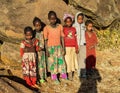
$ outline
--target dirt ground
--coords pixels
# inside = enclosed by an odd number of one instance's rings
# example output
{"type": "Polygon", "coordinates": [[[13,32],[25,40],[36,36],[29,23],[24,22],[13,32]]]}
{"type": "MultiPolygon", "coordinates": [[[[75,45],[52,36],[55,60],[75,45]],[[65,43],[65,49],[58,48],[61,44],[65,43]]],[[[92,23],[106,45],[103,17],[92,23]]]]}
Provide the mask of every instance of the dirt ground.
{"type": "MultiPolygon", "coordinates": [[[[77,72],[74,73],[74,77],[73,81],[65,80],[60,79],[61,83],[59,84],[55,84],[50,78],[50,77],[47,78],[47,82],[43,84],[40,85],[40,92],[43,93],[120,93],[120,50],[118,49],[109,49],[107,50],[101,51],[97,51],[97,63],[96,67],[97,69],[94,73],[93,75],[86,79],[79,79],[77,75],[77,72]]],[[[22,72],[20,67],[10,67],[12,74],[22,79],[22,72]]],[[[22,82],[21,85],[23,85],[22,82]]],[[[10,75],[10,72],[9,73],[10,75]]]]}

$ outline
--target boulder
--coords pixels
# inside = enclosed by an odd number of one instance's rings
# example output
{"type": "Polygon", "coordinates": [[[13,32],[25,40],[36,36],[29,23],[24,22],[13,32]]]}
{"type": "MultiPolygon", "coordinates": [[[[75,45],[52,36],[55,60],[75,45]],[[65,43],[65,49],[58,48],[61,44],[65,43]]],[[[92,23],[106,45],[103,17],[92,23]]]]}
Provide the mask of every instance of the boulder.
{"type": "Polygon", "coordinates": [[[41,93],[39,91],[41,90],[37,90],[33,89],[35,90],[29,88],[24,82],[26,82],[24,80],[18,77],[14,76],[1,76],[0,79],[0,93],[41,93]]]}
{"type": "MultiPolygon", "coordinates": [[[[93,23],[94,21],[96,27],[99,28],[104,29],[109,27],[113,29],[119,29],[120,27],[120,5],[119,7],[120,1],[118,0],[103,0],[105,1],[101,0],[69,0],[69,2],[69,4],[75,7],[75,9],[76,9],[83,12],[86,16],[89,19],[93,20],[93,23]]],[[[67,2],[68,0],[64,0],[67,2]]]]}
{"type": "Polygon", "coordinates": [[[57,13],[58,17],[58,18],[62,19],[64,14],[64,13],[69,12],[71,11],[64,1],[60,0],[56,2],[56,0],[22,0],[1,0],[0,3],[0,37],[0,41],[4,42],[3,43],[1,47],[1,58],[4,63],[9,63],[13,62],[17,64],[17,63],[21,61],[20,58],[21,60],[19,53],[19,48],[20,42],[24,37],[23,33],[24,27],[29,26],[33,26],[32,22],[34,17],[36,16],[40,18],[45,24],[49,24],[48,17],[48,13],[50,10],[54,10],[57,13]]]}

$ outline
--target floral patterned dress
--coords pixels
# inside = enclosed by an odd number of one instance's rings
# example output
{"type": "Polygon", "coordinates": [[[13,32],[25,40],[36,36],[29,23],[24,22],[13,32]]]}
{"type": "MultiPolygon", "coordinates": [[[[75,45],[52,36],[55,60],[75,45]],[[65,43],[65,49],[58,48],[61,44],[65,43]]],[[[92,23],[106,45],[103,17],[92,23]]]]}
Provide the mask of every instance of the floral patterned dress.
{"type": "Polygon", "coordinates": [[[62,54],[62,52],[61,39],[60,41],[61,37],[64,37],[63,29],[62,25],[59,24],[54,28],[49,25],[47,25],[44,29],[44,39],[46,40],[48,39],[47,43],[49,55],[48,60],[48,64],[47,62],[48,66],[48,71],[51,72],[51,76],[53,80],[56,79],[56,75],[57,73],[61,73],[62,74],[62,78],[66,78],[66,66],[64,58],[62,54]]]}
{"type": "Polygon", "coordinates": [[[38,40],[36,39],[32,39],[32,41],[31,42],[27,40],[23,40],[20,45],[20,54],[22,58],[22,65],[23,77],[27,84],[31,86],[35,85],[36,83],[37,78],[36,77],[36,50],[37,52],[39,47],[38,46],[38,40]]]}
{"type": "Polygon", "coordinates": [[[38,51],[38,64],[39,74],[41,79],[45,79],[46,77],[46,65],[45,54],[44,43],[43,32],[36,32],[35,38],[36,37],[39,41],[38,46],[43,49],[43,51],[42,49],[39,53],[38,51]]]}

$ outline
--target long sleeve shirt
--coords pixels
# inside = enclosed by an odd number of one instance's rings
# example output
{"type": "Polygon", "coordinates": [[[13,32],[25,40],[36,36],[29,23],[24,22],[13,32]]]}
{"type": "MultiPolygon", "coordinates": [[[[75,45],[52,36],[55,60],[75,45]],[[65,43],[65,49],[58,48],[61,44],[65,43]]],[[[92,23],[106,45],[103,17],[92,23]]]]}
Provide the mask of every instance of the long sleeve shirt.
{"type": "Polygon", "coordinates": [[[64,39],[65,47],[76,47],[74,48],[78,49],[77,39],[76,34],[76,29],[73,27],[64,27],[63,31],[65,36],[64,39]]]}

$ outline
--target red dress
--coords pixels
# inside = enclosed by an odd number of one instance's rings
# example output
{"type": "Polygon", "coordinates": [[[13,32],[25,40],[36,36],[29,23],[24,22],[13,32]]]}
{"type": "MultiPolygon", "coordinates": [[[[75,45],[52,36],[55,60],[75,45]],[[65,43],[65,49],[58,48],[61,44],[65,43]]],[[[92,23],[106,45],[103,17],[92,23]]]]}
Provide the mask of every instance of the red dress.
{"type": "Polygon", "coordinates": [[[24,40],[21,42],[20,49],[20,54],[22,58],[22,67],[23,77],[27,84],[31,86],[35,85],[36,83],[37,78],[36,77],[36,50],[37,52],[39,48],[38,44],[38,40],[37,39],[33,39],[32,42],[27,41],[29,40],[24,40]]]}
{"type": "Polygon", "coordinates": [[[90,47],[96,45],[98,41],[97,40],[97,39],[96,35],[93,31],[90,37],[88,34],[88,32],[85,33],[86,41],[86,69],[87,69],[95,68],[96,62],[96,52],[95,47],[94,47],[90,49],[90,47]]]}

